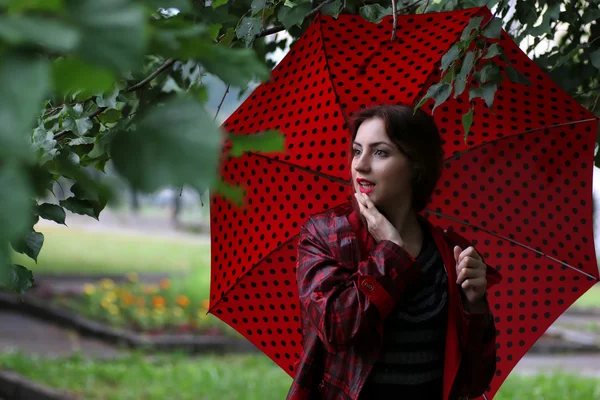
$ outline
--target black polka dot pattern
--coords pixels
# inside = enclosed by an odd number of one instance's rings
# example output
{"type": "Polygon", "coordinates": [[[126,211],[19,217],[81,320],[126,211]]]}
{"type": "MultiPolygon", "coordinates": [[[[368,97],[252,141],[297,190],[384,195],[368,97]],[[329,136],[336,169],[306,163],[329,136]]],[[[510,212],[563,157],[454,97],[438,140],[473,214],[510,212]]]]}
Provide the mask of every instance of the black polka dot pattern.
{"type": "MultiPolygon", "coordinates": [[[[295,278],[296,234],[308,216],[343,203],[351,192],[349,163],[350,139],[346,119],[361,108],[380,103],[416,103],[429,85],[440,81],[439,63],[444,53],[455,43],[473,15],[492,17],[486,7],[445,13],[399,17],[398,41],[390,42],[391,16],[374,25],[357,16],[340,15],[339,19],[319,15],[273,72],[270,80],[261,85],[222,125],[229,133],[252,134],[278,128],[286,137],[284,154],[250,153],[238,158],[228,157],[229,143],[224,144],[220,172],[222,181],[244,189],[246,206],[240,209],[215,192],[211,199],[212,270],[211,274],[211,312],[238,330],[293,377],[295,364],[301,352],[301,323],[295,278]]],[[[461,117],[469,108],[467,92],[437,108],[434,117],[441,131],[446,159],[443,175],[425,214],[435,225],[456,230],[473,242],[489,264],[499,270],[505,279],[488,293],[498,329],[498,373],[486,395],[492,397],[513,367],[545,330],[569,306],[598,279],[592,233],[592,167],[597,119],[562,91],[504,33],[498,41],[513,65],[533,83],[529,88],[505,79],[499,86],[492,111],[481,100],[476,98],[473,123],[465,145],[461,117]]],[[[431,112],[434,101],[428,101],[422,108],[431,112]]]]}

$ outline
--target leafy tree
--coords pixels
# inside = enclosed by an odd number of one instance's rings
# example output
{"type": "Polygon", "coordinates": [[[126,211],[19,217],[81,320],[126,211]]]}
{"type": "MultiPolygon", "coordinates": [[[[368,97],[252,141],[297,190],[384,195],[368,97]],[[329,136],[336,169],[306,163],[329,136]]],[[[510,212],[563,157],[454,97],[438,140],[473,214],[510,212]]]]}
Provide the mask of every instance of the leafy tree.
{"type": "MultiPolygon", "coordinates": [[[[0,285],[22,294],[32,285],[32,271],[10,263],[10,247],[36,260],[45,238],[33,228],[39,217],[65,224],[65,210],[97,218],[111,198],[111,184],[89,172],[93,169],[104,172],[109,160],[135,191],[150,192],[166,186],[188,186],[201,191],[211,187],[238,201],[240,195],[234,188],[222,186],[216,176],[219,151],[224,135],[204,108],[208,95],[204,78],[211,73],[230,87],[246,91],[251,84],[267,79],[273,64],[266,56],[291,44],[287,39],[267,40],[285,29],[294,41],[300,36],[317,12],[335,16],[341,13],[358,14],[372,22],[392,13],[426,13],[488,5],[496,17],[484,26],[474,20],[460,42],[445,55],[442,64],[447,76],[443,86],[433,87],[425,94],[440,103],[453,91],[462,91],[480,60],[490,59],[485,73],[476,72],[481,83],[488,83],[486,90],[473,93],[492,104],[498,78],[493,56],[500,55],[499,48],[487,47],[475,55],[464,50],[480,36],[497,37],[502,26],[518,43],[527,43],[528,53],[536,49],[534,59],[565,90],[598,116],[600,112],[600,47],[599,34],[600,0],[573,0],[566,2],[547,0],[439,0],[381,1],[333,0],[233,0],[0,0],[0,188],[0,285]],[[69,181],[71,195],[55,204],[43,202],[58,181],[69,181]]],[[[250,143],[228,135],[236,154],[249,149],[282,150],[282,137],[274,131],[256,135],[250,143]]],[[[509,79],[526,84],[527,80],[515,71],[509,71],[509,79]]],[[[468,112],[463,121],[468,125],[468,112]]]]}

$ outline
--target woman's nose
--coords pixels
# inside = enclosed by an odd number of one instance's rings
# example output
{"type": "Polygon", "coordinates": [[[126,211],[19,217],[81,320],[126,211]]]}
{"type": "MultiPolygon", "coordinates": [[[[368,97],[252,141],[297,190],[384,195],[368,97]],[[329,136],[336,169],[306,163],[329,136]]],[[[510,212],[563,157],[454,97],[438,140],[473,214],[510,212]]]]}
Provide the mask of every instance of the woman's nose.
{"type": "Polygon", "coordinates": [[[354,169],[357,171],[364,171],[369,169],[369,162],[368,157],[363,156],[365,155],[361,155],[355,159],[354,165],[354,169]]]}

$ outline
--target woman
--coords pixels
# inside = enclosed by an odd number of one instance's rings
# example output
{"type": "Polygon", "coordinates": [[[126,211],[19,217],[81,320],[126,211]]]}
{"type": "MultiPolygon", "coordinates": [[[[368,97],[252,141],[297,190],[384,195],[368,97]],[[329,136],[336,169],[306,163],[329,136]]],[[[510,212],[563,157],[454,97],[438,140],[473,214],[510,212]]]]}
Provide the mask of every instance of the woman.
{"type": "Polygon", "coordinates": [[[484,393],[494,374],[496,363],[494,321],[486,299],[486,289],[501,279],[497,271],[486,266],[481,257],[465,239],[453,232],[445,232],[431,224],[417,213],[424,209],[440,177],[443,159],[440,136],[432,118],[421,110],[414,113],[412,107],[401,105],[384,105],[364,110],[355,117],[352,126],[352,195],[349,203],[310,217],[301,229],[298,244],[297,281],[302,308],[303,352],[295,367],[296,375],[287,397],[292,400],[309,399],[418,399],[445,400],[475,398],[484,393]]]}

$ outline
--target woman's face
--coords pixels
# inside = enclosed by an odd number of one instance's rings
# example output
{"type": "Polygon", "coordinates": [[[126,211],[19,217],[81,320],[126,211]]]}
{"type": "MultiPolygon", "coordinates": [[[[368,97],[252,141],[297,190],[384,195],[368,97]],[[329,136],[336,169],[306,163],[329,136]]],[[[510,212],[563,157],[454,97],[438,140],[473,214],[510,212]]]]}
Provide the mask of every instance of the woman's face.
{"type": "Polygon", "coordinates": [[[364,121],[360,126],[353,143],[352,174],[352,181],[355,192],[366,192],[371,200],[378,208],[391,209],[403,203],[406,204],[411,202],[412,194],[412,170],[410,161],[388,137],[385,131],[384,121],[378,117],[364,121]],[[363,179],[372,182],[372,186],[364,186],[359,183],[363,179]]]}

